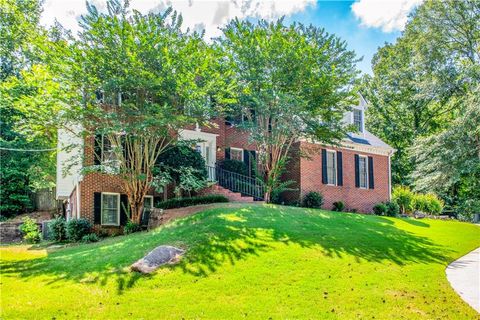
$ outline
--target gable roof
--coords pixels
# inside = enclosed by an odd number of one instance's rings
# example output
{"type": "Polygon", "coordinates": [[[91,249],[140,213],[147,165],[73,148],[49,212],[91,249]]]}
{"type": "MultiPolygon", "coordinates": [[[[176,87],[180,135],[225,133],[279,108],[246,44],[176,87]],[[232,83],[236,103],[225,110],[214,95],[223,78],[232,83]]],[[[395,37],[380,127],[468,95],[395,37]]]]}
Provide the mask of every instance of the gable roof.
{"type": "Polygon", "coordinates": [[[389,145],[373,134],[366,130],[361,134],[353,133],[349,133],[347,134],[347,138],[345,140],[352,143],[359,144],[372,147],[385,149],[389,150],[394,151],[394,148],[393,148],[389,145]]]}

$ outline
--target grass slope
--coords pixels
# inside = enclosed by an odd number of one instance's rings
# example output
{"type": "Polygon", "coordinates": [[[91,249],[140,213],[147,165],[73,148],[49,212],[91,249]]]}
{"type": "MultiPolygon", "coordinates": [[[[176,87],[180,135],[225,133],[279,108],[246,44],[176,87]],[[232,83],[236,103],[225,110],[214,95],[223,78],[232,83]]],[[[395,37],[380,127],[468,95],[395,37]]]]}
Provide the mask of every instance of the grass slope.
{"type": "Polygon", "coordinates": [[[177,221],[152,232],[112,238],[96,244],[82,245],[56,250],[15,246],[1,248],[1,315],[2,319],[19,318],[102,318],[106,319],[125,318],[195,318],[244,319],[312,318],[443,319],[473,319],[479,316],[453,292],[445,276],[445,265],[480,245],[480,228],[466,223],[425,220],[410,220],[265,205],[223,209],[214,209],[177,221]],[[162,268],[150,277],[128,272],[127,266],[159,244],[171,244],[188,248],[188,254],[179,265],[162,268]]]}

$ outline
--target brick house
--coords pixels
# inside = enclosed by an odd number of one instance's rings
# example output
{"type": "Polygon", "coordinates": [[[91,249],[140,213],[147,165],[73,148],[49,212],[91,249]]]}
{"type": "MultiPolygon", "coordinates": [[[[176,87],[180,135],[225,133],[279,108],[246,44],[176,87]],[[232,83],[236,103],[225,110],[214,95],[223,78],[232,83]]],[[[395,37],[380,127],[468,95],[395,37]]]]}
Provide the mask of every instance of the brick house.
{"type": "MultiPolygon", "coordinates": [[[[344,116],[344,122],[357,125],[358,133],[347,135],[339,147],[326,146],[310,141],[299,141],[292,147],[291,158],[284,178],[294,180],[296,190],[284,193],[285,202],[300,201],[307,192],[316,191],[324,195],[324,209],[331,209],[334,201],[343,201],[348,209],[354,209],[360,212],[370,212],[376,203],[390,200],[391,186],[390,159],[395,150],[365,129],[365,112],[367,105],[364,99],[360,96],[360,103],[344,116]],[[305,150],[309,151],[310,157],[299,157],[305,150]]],[[[126,195],[122,194],[120,179],[113,175],[97,173],[80,174],[81,166],[93,165],[95,161],[93,144],[95,139],[91,137],[83,141],[62,130],[59,134],[57,160],[57,199],[64,201],[67,218],[86,218],[96,225],[114,228],[124,224],[127,218],[123,208],[127,206],[126,195]],[[65,169],[69,159],[79,153],[83,154],[83,164],[73,165],[65,176],[65,169]],[[72,143],[79,146],[64,152],[64,147],[72,143]]],[[[249,143],[248,134],[240,129],[233,123],[222,118],[212,120],[212,125],[207,127],[192,127],[179,131],[179,138],[202,140],[194,147],[201,153],[208,167],[214,167],[221,160],[226,158],[244,161],[249,168],[255,164],[256,154],[254,146],[249,143]]],[[[145,206],[153,206],[154,201],[171,197],[172,191],[168,186],[160,193],[151,190],[146,198],[145,206]]],[[[108,157],[108,153],[101,156],[108,157]]]]}

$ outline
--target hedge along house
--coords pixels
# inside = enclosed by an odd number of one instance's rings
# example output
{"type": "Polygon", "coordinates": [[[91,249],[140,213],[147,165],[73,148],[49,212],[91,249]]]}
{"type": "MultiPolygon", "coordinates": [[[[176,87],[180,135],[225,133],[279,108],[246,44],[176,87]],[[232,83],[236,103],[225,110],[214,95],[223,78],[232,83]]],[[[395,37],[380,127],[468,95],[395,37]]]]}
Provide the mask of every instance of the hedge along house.
{"type": "MultiPolygon", "coordinates": [[[[331,209],[334,201],[343,201],[348,209],[364,212],[370,212],[376,203],[390,200],[391,187],[390,158],[395,150],[365,129],[365,111],[367,107],[366,101],[360,96],[360,103],[345,114],[343,121],[347,124],[355,124],[359,133],[350,133],[337,147],[325,146],[313,141],[299,141],[292,147],[290,160],[284,178],[294,180],[294,190],[283,194],[285,202],[299,201],[310,191],[321,192],[324,197],[324,208],[331,209]],[[316,150],[308,157],[300,157],[307,150],[316,150]]],[[[67,219],[76,218],[86,218],[98,227],[117,228],[125,224],[128,218],[124,208],[128,208],[127,197],[123,194],[119,177],[109,174],[94,172],[81,174],[82,167],[113,160],[109,144],[102,139],[90,137],[82,141],[66,131],[60,131],[58,136],[57,169],[57,199],[64,201],[67,219]],[[64,169],[71,157],[83,155],[83,164],[75,166],[65,175],[64,169]],[[64,148],[73,142],[77,147],[66,152],[64,148]]],[[[217,182],[226,188],[241,193],[245,196],[254,196],[248,190],[234,189],[220,182],[218,166],[222,159],[231,159],[241,161],[247,165],[249,176],[253,174],[257,158],[255,146],[249,142],[249,134],[238,127],[235,121],[222,118],[212,119],[210,127],[192,126],[178,132],[179,139],[198,140],[192,147],[202,155],[209,170],[209,179],[217,182]]],[[[167,186],[160,192],[150,190],[145,200],[145,207],[151,207],[157,201],[174,196],[171,187],[167,186]]],[[[253,177],[243,176],[235,174],[235,179],[247,179],[244,181],[255,181],[253,177]]],[[[221,187],[207,191],[212,193],[219,192],[225,194],[221,187]]],[[[237,193],[232,200],[253,199],[242,197],[237,193]]]]}

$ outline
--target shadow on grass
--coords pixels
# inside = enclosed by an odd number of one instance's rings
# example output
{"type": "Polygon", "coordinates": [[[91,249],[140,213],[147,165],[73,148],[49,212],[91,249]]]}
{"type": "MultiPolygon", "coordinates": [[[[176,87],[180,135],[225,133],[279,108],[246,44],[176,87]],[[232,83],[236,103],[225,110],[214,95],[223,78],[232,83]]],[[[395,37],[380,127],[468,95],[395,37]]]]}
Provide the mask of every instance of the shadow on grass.
{"type": "Polygon", "coordinates": [[[409,224],[416,226],[429,228],[430,226],[429,224],[415,219],[413,218],[402,218],[402,222],[403,221],[409,224]]]}
{"type": "Polygon", "coordinates": [[[118,294],[129,288],[133,287],[138,280],[145,277],[129,271],[127,267],[155,247],[162,244],[167,244],[188,248],[186,257],[176,266],[167,266],[166,268],[180,268],[184,272],[196,276],[205,277],[214,272],[225,263],[234,264],[238,261],[271,250],[280,243],[287,245],[294,243],[307,248],[316,247],[328,256],[341,258],[345,255],[352,255],[358,259],[374,262],[391,262],[398,265],[413,263],[445,263],[449,260],[444,254],[448,253],[445,248],[440,247],[425,238],[397,228],[391,220],[380,217],[302,209],[278,206],[274,208],[266,205],[249,207],[238,209],[215,209],[179,220],[155,231],[108,239],[96,244],[82,245],[49,251],[47,257],[33,259],[1,262],[1,273],[5,276],[19,276],[27,281],[32,277],[43,275],[51,276],[46,284],[54,285],[56,281],[63,280],[104,285],[109,281],[115,280],[118,294]]]}

